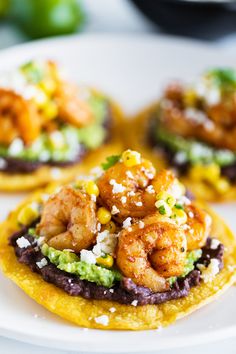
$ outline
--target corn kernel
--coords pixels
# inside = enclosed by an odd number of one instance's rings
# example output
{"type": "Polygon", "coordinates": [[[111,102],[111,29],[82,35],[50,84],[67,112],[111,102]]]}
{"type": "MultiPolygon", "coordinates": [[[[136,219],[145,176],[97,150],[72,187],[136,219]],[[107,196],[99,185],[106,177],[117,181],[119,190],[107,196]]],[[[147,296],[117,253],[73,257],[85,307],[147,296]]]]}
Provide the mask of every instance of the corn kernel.
{"type": "Polygon", "coordinates": [[[112,234],[115,233],[116,229],[116,226],[114,222],[112,221],[111,221],[107,223],[106,228],[109,232],[110,233],[112,234]]]}
{"type": "Polygon", "coordinates": [[[111,215],[110,211],[103,207],[102,207],[98,209],[97,216],[98,220],[101,224],[105,224],[109,223],[111,219],[111,215]]]}
{"type": "Polygon", "coordinates": [[[167,203],[170,208],[173,208],[176,202],[176,199],[170,194],[164,191],[163,191],[158,194],[157,195],[157,200],[163,200],[167,203]]]}
{"type": "Polygon", "coordinates": [[[203,176],[205,171],[204,170],[205,166],[199,164],[195,164],[197,165],[192,166],[189,172],[190,177],[192,180],[197,182],[203,179],[203,176]]]}
{"type": "Polygon", "coordinates": [[[181,209],[175,208],[174,208],[172,213],[171,218],[175,220],[178,225],[182,225],[186,223],[187,221],[187,215],[185,211],[181,209]]]}
{"type": "Polygon", "coordinates": [[[159,200],[155,203],[155,207],[156,206],[158,210],[161,215],[171,216],[172,212],[172,211],[168,204],[163,200],[159,200]]]}
{"type": "Polygon", "coordinates": [[[99,189],[95,182],[91,180],[92,181],[87,181],[85,184],[85,190],[87,194],[91,195],[95,195],[97,197],[99,194],[99,189]]]}
{"type": "Polygon", "coordinates": [[[43,110],[43,114],[46,120],[51,120],[56,118],[58,114],[58,108],[56,104],[52,101],[46,101],[48,102],[44,105],[43,110]]]}
{"type": "Polygon", "coordinates": [[[39,217],[39,208],[37,203],[32,203],[23,207],[20,211],[18,215],[18,222],[23,225],[29,225],[39,217]]]}
{"type": "Polygon", "coordinates": [[[196,102],[197,97],[195,91],[191,89],[189,89],[184,92],[184,105],[187,106],[194,106],[196,102]]]}
{"type": "Polygon", "coordinates": [[[126,167],[131,167],[137,165],[141,163],[141,154],[135,151],[127,150],[123,152],[122,157],[123,162],[126,167]]]}
{"type": "Polygon", "coordinates": [[[96,263],[99,265],[103,266],[107,268],[111,268],[113,266],[114,262],[114,260],[112,256],[111,255],[107,255],[104,257],[100,257],[96,259],[96,263]]]}
{"type": "Polygon", "coordinates": [[[42,90],[48,95],[52,95],[56,89],[56,82],[50,78],[47,78],[42,81],[41,81],[39,85],[42,90]]]}
{"type": "Polygon", "coordinates": [[[221,171],[219,165],[213,163],[208,165],[206,165],[204,171],[205,169],[205,180],[206,180],[213,183],[216,181],[220,178],[221,171]]]}
{"type": "Polygon", "coordinates": [[[216,163],[212,163],[208,165],[203,165],[199,164],[192,167],[190,171],[190,176],[193,180],[197,181],[204,180],[211,183],[215,183],[220,177],[220,173],[221,173],[219,165],[215,164],[216,163]]]}
{"type": "Polygon", "coordinates": [[[220,193],[224,193],[228,191],[230,187],[230,184],[226,178],[218,178],[220,179],[216,182],[214,186],[215,186],[216,190],[220,193]]]}

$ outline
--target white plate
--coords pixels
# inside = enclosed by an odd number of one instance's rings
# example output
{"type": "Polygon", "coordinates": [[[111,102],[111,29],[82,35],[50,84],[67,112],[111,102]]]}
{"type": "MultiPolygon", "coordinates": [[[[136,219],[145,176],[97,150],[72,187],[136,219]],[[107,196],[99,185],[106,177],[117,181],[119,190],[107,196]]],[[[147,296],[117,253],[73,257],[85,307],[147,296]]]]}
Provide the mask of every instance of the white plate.
{"type": "MultiPolygon", "coordinates": [[[[43,57],[56,59],[67,67],[73,79],[99,88],[113,96],[117,101],[121,103],[128,114],[132,114],[142,107],[156,99],[161,87],[171,78],[181,78],[190,79],[208,67],[223,65],[235,65],[235,58],[225,53],[220,49],[204,44],[165,37],[149,36],[142,37],[118,36],[89,36],[68,37],[52,40],[48,40],[20,46],[1,52],[0,61],[0,68],[4,69],[12,67],[31,58],[43,57]]],[[[70,350],[71,349],[87,352],[100,352],[104,353],[156,351],[161,349],[185,346],[226,338],[236,334],[236,309],[235,305],[236,291],[234,287],[218,300],[166,329],[159,331],[150,331],[136,332],[85,330],[72,325],[51,314],[29,298],[10,281],[0,275],[0,334],[23,341],[70,350]]],[[[23,196],[6,195],[0,194],[0,201],[1,219],[23,196]]],[[[217,206],[217,209],[235,231],[234,216],[235,204],[217,206]]]]}

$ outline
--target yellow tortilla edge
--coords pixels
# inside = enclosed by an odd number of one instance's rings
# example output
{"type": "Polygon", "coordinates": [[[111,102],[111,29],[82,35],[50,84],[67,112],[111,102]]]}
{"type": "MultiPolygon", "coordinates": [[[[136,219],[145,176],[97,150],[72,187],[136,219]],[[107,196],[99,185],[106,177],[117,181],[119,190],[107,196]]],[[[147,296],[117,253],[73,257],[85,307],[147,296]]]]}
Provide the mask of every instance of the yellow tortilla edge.
{"type": "Polygon", "coordinates": [[[133,306],[129,305],[124,305],[114,302],[102,300],[87,300],[79,296],[75,297],[69,295],[65,292],[52,284],[45,282],[40,275],[32,272],[29,267],[18,262],[13,249],[8,243],[8,239],[11,234],[19,228],[17,221],[18,213],[25,204],[31,201],[38,200],[42,193],[49,193],[53,191],[55,187],[51,185],[46,189],[36,192],[25,200],[15,211],[11,212],[7,220],[1,224],[0,239],[0,267],[3,273],[14,282],[28,295],[38,303],[53,313],[81,327],[105,329],[128,330],[141,330],[154,329],[170,325],[178,319],[186,316],[194,311],[211,302],[219,296],[231,286],[236,281],[236,242],[230,230],[220,218],[212,211],[207,206],[200,203],[210,214],[213,219],[213,228],[212,235],[217,238],[225,245],[224,266],[223,270],[214,278],[212,282],[206,284],[202,282],[199,286],[192,288],[189,295],[183,299],[174,300],[158,305],[133,306]],[[102,315],[107,315],[109,321],[107,326],[97,323],[95,319],[102,315]],[[116,309],[113,314],[109,310],[112,306],[116,309]]]}
{"type": "MultiPolygon", "coordinates": [[[[121,133],[124,122],[124,115],[119,105],[108,97],[111,107],[111,115],[112,123],[111,136],[108,142],[103,144],[102,146],[97,149],[89,151],[82,157],[81,161],[70,166],[66,166],[61,168],[57,166],[47,166],[45,165],[30,173],[24,174],[19,173],[15,174],[0,172],[0,191],[7,192],[17,192],[28,191],[45,186],[50,183],[57,182],[66,183],[70,181],[79,174],[87,173],[93,167],[99,164],[105,160],[107,156],[121,153],[123,149],[123,143],[121,137],[121,133]]],[[[91,90],[97,94],[101,94],[96,91],[91,90]]]]}
{"type": "MultiPolygon", "coordinates": [[[[152,148],[149,144],[147,140],[147,133],[149,121],[157,106],[157,102],[156,104],[152,105],[128,121],[125,132],[125,143],[126,147],[135,150],[139,151],[144,157],[152,161],[156,168],[171,168],[168,162],[158,149],[152,148]]],[[[210,185],[203,181],[199,181],[195,182],[187,176],[180,176],[179,179],[186,185],[197,198],[210,202],[221,202],[232,201],[236,200],[236,184],[231,184],[229,190],[221,194],[216,191],[213,186],[210,185]]]]}

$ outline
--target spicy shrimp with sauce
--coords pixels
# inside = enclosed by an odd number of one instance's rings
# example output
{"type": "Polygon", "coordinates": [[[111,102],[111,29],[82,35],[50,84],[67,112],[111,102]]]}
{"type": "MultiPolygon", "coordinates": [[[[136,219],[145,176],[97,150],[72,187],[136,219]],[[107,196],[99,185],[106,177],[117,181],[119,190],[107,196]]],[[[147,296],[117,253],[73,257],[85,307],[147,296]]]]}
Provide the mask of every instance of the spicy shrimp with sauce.
{"type": "Polygon", "coordinates": [[[7,224],[0,229],[6,231],[7,237],[0,236],[0,265],[5,273],[35,300],[58,315],[79,325],[91,328],[132,329],[148,329],[165,326],[184,314],[189,313],[208,302],[234,282],[236,277],[236,246],[233,236],[229,237],[221,222],[211,213],[202,209],[198,203],[188,198],[185,188],[171,171],[163,170],[156,170],[155,166],[136,151],[126,150],[120,155],[110,156],[101,166],[94,169],[88,174],[76,178],[71,184],[58,186],[52,185],[43,191],[35,194],[10,215],[7,224]],[[8,230],[16,230],[12,235],[8,230]]]}
{"type": "Polygon", "coordinates": [[[49,246],[59,250],[70,249],[76,253],[86,250],[94,256],[98,255],[102,263],[102,256],[109,256],[123,276],[131,279],[135,284],[149,288],[154,292],[164,292],[170,289],[170,278],[175,277],[177,278],[184,274],[189,252],[203,247],[209,235],[211,223],[210,218],[206,212],[200,209],[185,196],[185,188],[176,178],[172,172],[165,170],[157,171],[150,161],[143,159],[139,153],[127,149],[116,163],[105,171],[94,181],[77,181],[77,189],[70,186],[64,186],[54,195],[48,199],[43,207],[40,222],[37,227],[38,234],[44,237],[46,242],[49,246]],[[102,246],[97,242],[101,239],[105,243],[104,247],[110,250],[110,254],[106,255],[97,250],[102,246]]]}

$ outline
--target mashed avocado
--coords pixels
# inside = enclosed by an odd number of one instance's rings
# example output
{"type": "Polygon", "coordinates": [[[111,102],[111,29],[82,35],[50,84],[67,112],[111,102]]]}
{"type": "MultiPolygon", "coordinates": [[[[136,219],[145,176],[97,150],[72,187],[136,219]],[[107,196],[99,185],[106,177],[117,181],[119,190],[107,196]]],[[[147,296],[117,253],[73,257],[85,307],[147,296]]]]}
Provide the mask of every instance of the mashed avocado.
{"type": "Polygon", "coordinates": [[[108,107],[108,102],[104,97],[92,95],[89,102],[95,117],[95,122],[87,127],[81,128],[80,129],[69,125],[63,125],[56,131],[50,134],[46,133],[41,133],[39,137],[29,146],[25,147],[23,143],[20,139],[15,139],[9,147],[0,144],[0,157],[9,157],[22,159],[26,161],[39,161],[44,162],[51,161],[58,162],[73,161],[79,153],[80,144],[82,144],[89,149],[96,149],[103,143],[106,137],[106,129],[102,126],[105,120],[108,107]]]}
{"type": "MultiPolygon", "coordinates": [[[[196,261],[200,258],[202,254],[202,250],[201,249],[198,249],[188,252],[185,263],[184,271],[182,275],[178,278],[182,278],[186,276],[194,269],[194,265],[196,261]]],[[[172,277],[168,279],[170,280],[169,281],[172,286],[177,279],[177,277],[172,277]]]]}
{"type": "Polygon", "coordinates": [[[78,256],[72,252],[68,251],[60,251],[48,246],[49,245],[45,244],[41,248],[43,255],[47,257],[50,261],[52,263],[56,265],[58,269],[62,270],[69,273],[74,274],[79,276],[81,280],[85,280],[96,283],[98,285],[102,285],[109,288],[117,281],[120,281],[122,277],[118,271],[114,269],[108,269],[98,266],[94,264],[89,264],[80,260],[78,256]]]}
{"type": "Polygon", "coordinates": [[[180,136],[173,134],[168,131],[162,126],[159,123],[155,133],[157,140],[161,142],[174,152],[177,153],[181,152],[181,153],[185,154],[185,161],[193,165],[200,163],[204,164],[215,163],[222,167],[227,166],[233,164],[236,160],[236,154],[229,150],[224,149],[215,149],[211,147],[206,144],[196,141],[192,139],[186,139],[180,136]]]}

